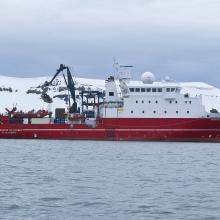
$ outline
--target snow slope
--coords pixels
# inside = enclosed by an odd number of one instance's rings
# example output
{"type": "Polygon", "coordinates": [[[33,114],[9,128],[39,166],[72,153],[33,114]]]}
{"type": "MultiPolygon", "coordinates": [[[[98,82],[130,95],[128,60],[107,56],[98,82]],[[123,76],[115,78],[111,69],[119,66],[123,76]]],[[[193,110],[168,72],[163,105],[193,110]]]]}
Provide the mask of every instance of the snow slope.
{"type": "MultiPolygon", "coordinates": [[[[15,105],[18,110],[29,111],[33,109],[37,110],[41,109],[54,111],[55,108],[62,108],[67,107],[66,101],[62,97],[68,95],[68,91],[64,89],[66,86],[62,76],[56,78],[48,93],[53,99],[53,103],[51,104],[46,103],[41,99],[40,94],[27,93],[28,91],[35,90],[41,90],[37,87],[42,84],[46,81],[48,81],[53,77],[49,76],[45,77],[25,78],[8,77],[6,76],[0,75],[0,113],[4,113],[6,112],[5,108],[12,109],[15,105]],[[61,97],[57,97],[59,94],[61,97]]],[[[207,111],[208,112],[215,107],[220,113],[220,89],[214,87],[208,84],[200,82],[182,82],[177,84],[182,87],[181,92],[182,94],[189,93],[190,96],[202,96],[202,103],[207,111]]],[[[105,89],[105,80],[97,79],[77,78],[73,78],[76,84],[76,88],[79,89],[83,87],[88,90],[89,89],[93,89],[101,91],[105,89]]],[[[129,84],[140,84],[142,81],[133,81],[129,84]]],[[[75,94],[79,94],[79,90],[77,90],[75,94]]],[[[156,84],[159,82],[155,82],[156,84]]]]}
{"type": "MultiPolygon", "coordinates": [[[[9,77],[5,76],[0,76],[0,113],[6,113],[5,108],[12,109],[15,105],[18,110],[29,111],[33,109],[37,110],[42,109],[46,110],[48,109],[53,111],[56,107],[57,108],[67,107],[66,103],[63,99],[57,98],[57,97],[53,99],[53,103],[50,104],[46,103],[41,99],[40,94],[35,94],[31,93],[27,94],[27,91],[32,90],[39,90],[41,89],[36,87],[43,84],[45,81],[49,81],[52,77],[48,76],[48,77],[24,78],[9,77]]],[[[76,88],[84,87],[87,89],[97,89],[101,90],[104,89],[104,80],[95,79],[73,78],[76,82],[76,88]]],[[[54,82],[54,86],[50,86],[50,91],[47,93],[52,97],[59,95],[68,95],[68,90],[60,91],[59,92],[60,88],[66,87],[63,77],[58,77],[54,82]]],[[[80,92],[77,90],[76,94],[80,92]]]]}

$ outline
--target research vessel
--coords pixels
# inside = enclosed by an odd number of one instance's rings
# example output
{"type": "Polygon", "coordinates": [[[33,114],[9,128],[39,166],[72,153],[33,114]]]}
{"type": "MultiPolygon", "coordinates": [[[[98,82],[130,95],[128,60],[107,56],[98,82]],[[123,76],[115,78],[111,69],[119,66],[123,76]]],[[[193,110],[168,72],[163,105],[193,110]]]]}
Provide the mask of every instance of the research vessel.
{"type": "Polygon", "coordinates": [[[25,112],[19,111],[15,108],[11,110],[7,110],[7,115],[0,115],[0,138],[35,139],[97,140],[150,141],[182,141],[205,142],[220,142],[220,90],[214,87],[204,83],[182,83],[172,80],[167,77],[163,80],[156,81],[153,73],[149,72],[142,73],[140,82],[131,80],[131,75],[128,70],[132,66],[120,66],[124,69],[116,75],[110,76],[105,82],[105,91],[83,89],[76,95],[75,83],[68,67],[61,64],[53,78],[49,81],[44,82],[40,87],[41,90],[40,95],[42,100],[50,104],[53,100],[47,93],[49,87],[59,74],[63,74],[64,79],[69,96],[68,103],[69,108],[56,108],[54,113],[47,110],[35,112],[25,112]]]}

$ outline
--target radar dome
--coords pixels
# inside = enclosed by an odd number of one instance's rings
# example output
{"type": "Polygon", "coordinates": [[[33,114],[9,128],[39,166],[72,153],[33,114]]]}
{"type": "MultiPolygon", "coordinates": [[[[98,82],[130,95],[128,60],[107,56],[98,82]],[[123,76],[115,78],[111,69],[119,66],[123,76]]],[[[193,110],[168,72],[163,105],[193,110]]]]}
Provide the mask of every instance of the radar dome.
{"type": "Polygon", "coordinates": [[[146,72],[141,75],[141,79],[144,84],[150,84],[154,82],[155,81],[155,77],[153,73],[149,72],[146,72]]]}
{"type": "Polygon", "coordinates": [[[166,76],[165,79],[165,81],[168,81],[166,82],[171,81],[169,76],[166,76]]]}

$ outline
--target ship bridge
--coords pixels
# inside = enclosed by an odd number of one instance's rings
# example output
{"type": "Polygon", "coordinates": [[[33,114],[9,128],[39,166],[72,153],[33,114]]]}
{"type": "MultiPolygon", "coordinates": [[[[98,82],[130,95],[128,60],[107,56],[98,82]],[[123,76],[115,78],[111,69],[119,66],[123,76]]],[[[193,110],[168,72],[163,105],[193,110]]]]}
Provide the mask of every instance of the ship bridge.
{"type": "Polygon", "coordinates": [[[140,81],[130,81],[127,85],[129,88],[129,94],[132,95],[161,95],[164,93],[168,93],[169,95],[177,93],[179,93],[181,89],[181,87],[179,83],[169,83],[159,82],[155,82],[151,84],[145,84],[140,81]]]}

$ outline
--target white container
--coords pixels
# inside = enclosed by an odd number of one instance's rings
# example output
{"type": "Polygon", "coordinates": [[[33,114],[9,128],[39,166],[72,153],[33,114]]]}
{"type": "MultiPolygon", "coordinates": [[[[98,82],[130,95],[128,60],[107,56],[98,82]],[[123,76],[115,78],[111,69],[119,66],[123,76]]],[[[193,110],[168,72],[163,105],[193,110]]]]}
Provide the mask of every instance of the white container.
{"type": "Polygon", "coordinates": [[[50,124],[51,120],[51,118],[32,118],[31,120],[31,124],[50,124]]]}
{"type": "Polygon", "coordinates": [[[88,118],[85,120],[85,124],[88,126],[93,128],[96,127],[96,118],[88,118]]]}
{"type": "Polygon", "coordinates": [[[28,124],[29,119],[28,118],[24,118],[23,120],[23,124],[28,124]]]}

